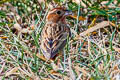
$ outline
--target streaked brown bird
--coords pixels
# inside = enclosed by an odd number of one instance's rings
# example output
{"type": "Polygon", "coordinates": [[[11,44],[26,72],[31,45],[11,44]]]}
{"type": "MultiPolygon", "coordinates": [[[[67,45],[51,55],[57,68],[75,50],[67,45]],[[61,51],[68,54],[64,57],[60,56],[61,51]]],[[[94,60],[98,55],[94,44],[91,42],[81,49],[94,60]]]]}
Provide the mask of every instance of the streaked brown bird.
{"type": "Polygon", "coordinates": [[[68,10],[67,10],[64,8],[58,7],[60,8],[55,8],[49,11],[47,16],[46,17],[46,23],[42,31],[41,36],[41,50],[43,54],[47,60],[52,59],[57,55],[55,54],[59,54],[57,53],[62,50],[65,46],[67,41],[67,37],[71,35],[70,29],[67,25],[65,21],[66,17],[73,14],[72,13],[72,12],[68,10]]]}

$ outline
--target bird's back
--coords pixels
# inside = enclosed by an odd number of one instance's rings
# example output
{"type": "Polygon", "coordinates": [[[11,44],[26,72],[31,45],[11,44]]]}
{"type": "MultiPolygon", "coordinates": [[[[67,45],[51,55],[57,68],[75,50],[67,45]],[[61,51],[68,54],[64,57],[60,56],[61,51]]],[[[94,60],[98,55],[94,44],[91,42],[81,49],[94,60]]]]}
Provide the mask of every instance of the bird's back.
{"type": "Polygon", "coordinates": [[[66,44],[67,40],[67,36],[71,35],[70,34],[70,29],[69,28],[66,24],[58,23],[46,23],[46,24],[43,29],[42,31],[41,38],[41,50],[43,53],[45,57],[45,58],[50,59],[54,57],[58,52],[59,50],[63,49],[66,44]]]}

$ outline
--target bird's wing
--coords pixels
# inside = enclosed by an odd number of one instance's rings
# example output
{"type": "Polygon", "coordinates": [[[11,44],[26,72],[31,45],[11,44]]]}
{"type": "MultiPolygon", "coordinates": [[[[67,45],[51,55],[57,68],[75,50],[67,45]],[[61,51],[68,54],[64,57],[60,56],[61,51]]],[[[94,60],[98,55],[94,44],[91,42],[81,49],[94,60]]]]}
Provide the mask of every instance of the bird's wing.
{"type": "Polygon", "coordinates": [[[46,24],[44,28],[43,29],[41,36],[42,40],[41,38],[41,49],[44,55],[47,59],[53,58],[58,52],[59,50],[63,49],[66,44],[67,40],[67,35],[68,37],[70,35],[70,31],[69,26],[68,28],[65,24],[61,24],[54,23],[50,24],[46,24]]]}

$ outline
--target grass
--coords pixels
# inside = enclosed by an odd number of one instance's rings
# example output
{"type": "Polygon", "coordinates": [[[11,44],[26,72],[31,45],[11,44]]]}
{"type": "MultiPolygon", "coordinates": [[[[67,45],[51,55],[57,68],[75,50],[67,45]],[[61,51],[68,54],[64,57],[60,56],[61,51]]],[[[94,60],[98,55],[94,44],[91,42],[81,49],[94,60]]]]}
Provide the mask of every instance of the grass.
{"type": "Polygon", "coordinates": [[[60,79],[65,80],[73,79],[71,80],[119,80],[120,78],[120,35],[119,16],[120,10],[119,6],[119,1],[110,0],[106,1],[102,1],[102,0],[97,1],[93,0],[93,1],[88,0],[88,1],[84,0],[79,4],[78,5],[77,0],[70,1],[60,0],[53,0],[55,1],[47,0],[46,2],[41,0],[36,1],[32,0],[10,0],[2,1],[4,0],[0,1],[0,79],[3,80],[55,80],[53,79],[58,80],[60,79]],[[71,10],[76,14],[77,14],[77,18],[75,19],[71,18],[67,18],[67,22],[70,24],[70,28],[74,31],[72,31],[72,36],[70,39],[68,36],[67,44],[65,48],[64,47],[64,52],[63,56],[58,57],[56,61],[54,61],[56,64],[58,59],[59,61],[59,67],[56,72],[52,72],[54,67],[56,70],[56,66],[50,63],[46,62],[41,59],[40,59],[39,55],[43,55],[42,54],[40,50],[40,36],[43,26],[44,28],[45,23],[45,19],[48,12],[51,7],[55,6],[57,5],[61,5],[66,7],[71,10]],[[77,38],[75,38],[83,32],[96,25],[104,21],[108,21],[112,23],[113,24],[106,27],[101,28],[84,36],[80,36],[77,38]],[[79,16],[83,16],[87,19],[83,21],[79,21],[79,16]]]}

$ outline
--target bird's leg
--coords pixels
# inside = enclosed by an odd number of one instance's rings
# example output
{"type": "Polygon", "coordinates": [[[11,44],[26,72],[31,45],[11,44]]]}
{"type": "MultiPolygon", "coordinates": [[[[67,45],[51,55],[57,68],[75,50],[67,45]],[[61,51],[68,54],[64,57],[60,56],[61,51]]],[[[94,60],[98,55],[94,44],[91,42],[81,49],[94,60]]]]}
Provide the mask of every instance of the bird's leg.
{"type": "Polygon", "coordinates": [[[57,71],[59,67],[55,64],[55,59],[60,55],[56,55],[53,59],[47,60],[43,55],[37,54],[36,56],[41,59],[41,60],[46,62],[50,64],[51,64],[52,67],[54,71],[57,71]]]}
{"type": "Polygon", "coordinates": [[[59,66],[61,58],[63,59],[63,50],[59,51],[59,53],[57,59],[57,65],[59,66]]]}
{"type": "Polygon", "coordinates": [[[50,71],[51,75],[53,73],[57,73],[57,72],[60,68],[59,64],[60,66],[60,58],[64,58],[62,57],[63,55],[63,50],[59,51],[59,52],[53,59],[47,60],[43,55],[37,54],[36,56],[42,60],[50,64],[51,64],[51,65],[53,69],[53,70],[50,71]]]}
{"type": "Polygon", "coordinates": [[[53,60],[50,60],[51,64],[52,67],[54,72],[58,71],[59,67],[55,64],[53,60]]]}
{"type": "Polygon", "coordinates": [[[52,68],[54,69],[49,72],[54,75],[58,73],[57,70],[58,72],[59,68],[60,59],[58,59],[59,57],[59,52],[54,58],[54,60],[50,60],[52,68]],[[55,61],[56,59],[57,61],[58,62],[55,61]]]}
{"type": "Polygon", "coordinates": [[[48,62],[47,60],[43,55],[37,54],[36,56],[42,60],[50,64],[51,64],[51,65],[53,69],[54,70],[50,70],[51,75],[52,74],[56,74],[57,69],[58,71],[58,66],[54,63],[54,59],[50,59],[48,62]]]}
{"type": "Polygon", "coordinates": [[[52,60],[50,61],[54,71],[58,71],[60,68],[60,58],[62,58],[63,54],[63,50],[59,51],[59,53],[55,56],[54,60],[52,60]],[[55,65],[55,60],[57,60],[56,63],[55,65]]]}

